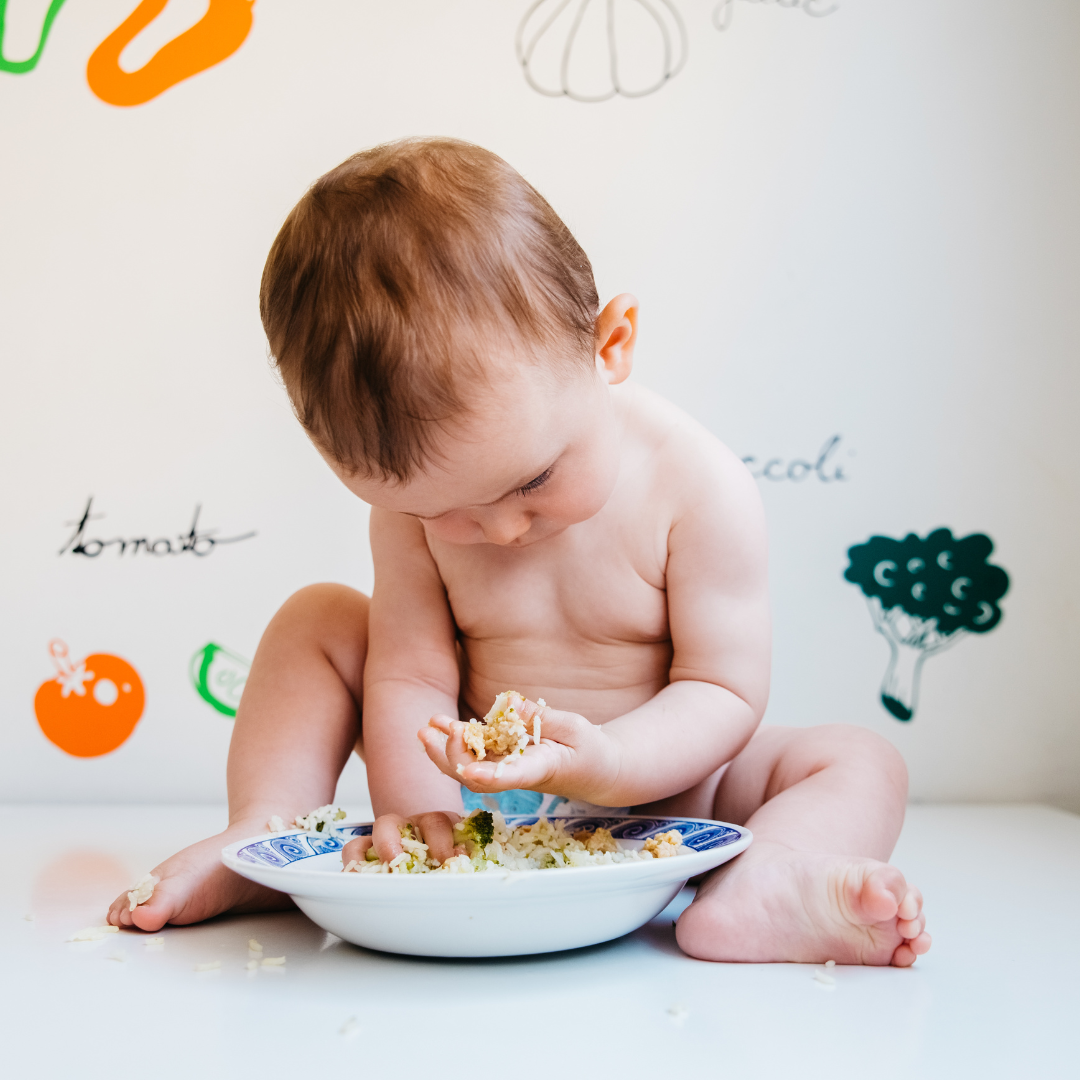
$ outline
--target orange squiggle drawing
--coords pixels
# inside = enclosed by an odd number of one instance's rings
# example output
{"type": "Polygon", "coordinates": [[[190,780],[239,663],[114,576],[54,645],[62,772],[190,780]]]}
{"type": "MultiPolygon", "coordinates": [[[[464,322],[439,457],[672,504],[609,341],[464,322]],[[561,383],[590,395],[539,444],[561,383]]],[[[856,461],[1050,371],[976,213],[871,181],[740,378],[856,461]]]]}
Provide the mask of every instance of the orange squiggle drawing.
{"type": "Polygon", "coordinates": [[[119,65],[120,55],[129,43],[165,9],[169,0],[143,0],[129,17],[99,45],[87,63],[87,80],[93,93],[107,103],[118,106],[133,106],[149,101],[174,85],[225,60],[243,44],[252,26],[254,0],[210,0],[209,10],[198,23],[166,44],[138,71],[127,73],[119,65]]]}

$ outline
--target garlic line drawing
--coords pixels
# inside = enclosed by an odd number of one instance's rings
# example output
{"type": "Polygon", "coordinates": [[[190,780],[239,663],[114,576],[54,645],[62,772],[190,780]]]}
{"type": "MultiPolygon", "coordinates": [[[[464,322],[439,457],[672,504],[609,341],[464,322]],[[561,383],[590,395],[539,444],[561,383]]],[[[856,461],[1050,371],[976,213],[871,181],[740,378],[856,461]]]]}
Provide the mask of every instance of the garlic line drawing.
{"type": "Polygon", "coordinates": [[[637,99],[655,93],[681,71],[688,57],[688,36],[682,16],[671,0],[533,0],[517,28],[516,53],[528,85],[540,94],[587,103],[603,102],[618,96],[637,99]]]}

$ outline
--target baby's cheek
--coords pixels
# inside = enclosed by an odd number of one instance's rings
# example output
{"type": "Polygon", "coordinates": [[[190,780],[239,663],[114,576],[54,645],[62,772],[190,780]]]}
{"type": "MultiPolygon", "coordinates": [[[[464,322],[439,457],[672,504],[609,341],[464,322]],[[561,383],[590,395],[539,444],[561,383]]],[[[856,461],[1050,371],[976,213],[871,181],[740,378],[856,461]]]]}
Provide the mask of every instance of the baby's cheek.
{"type": "Polygon", "coordinates": [[[479,524],[465,515],[452,513],[424,523],[425,529],[430,536],[448,543],[460,545],[485,543],[486,539],[479,524]]]}

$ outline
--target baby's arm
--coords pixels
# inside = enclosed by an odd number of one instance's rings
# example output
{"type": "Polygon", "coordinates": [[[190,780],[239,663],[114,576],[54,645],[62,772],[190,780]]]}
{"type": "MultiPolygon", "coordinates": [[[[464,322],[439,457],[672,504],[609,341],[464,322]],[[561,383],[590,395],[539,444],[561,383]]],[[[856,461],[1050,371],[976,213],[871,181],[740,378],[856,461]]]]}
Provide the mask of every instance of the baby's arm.
{"type": "MultiPolygon", "coordinates": [[[[370,529],[375,575],[369,621],[369,645],[364,675],[363,741],[373,807],[378,818],[374,840],[380,856],[388,859],[401,852],[396,824],[422,813],[445,813],[455,818],[462,812],[459,782],[433,769],[416,737],[416,718],[441,713],[456,716],[459,682],[454,623],[441,578],[429,552],[421,523],[412,517],[372,508],[370,529]]],[[[446,851],[432,851],[437,858],[449,855],[452,844],[448,823],[443,830],[422,827],[426,841],[442,848],[435,833],[444,834],[446,851]]]]}
{"type": "Polygon", "coordinates": [[[669,685],[640,707],[599,726],[575,714],[547,710],[544,716],[542,744],[508,760],[498,780],[492,762],[476,762],[459,743],[460,726],[444,718],[432,724],[452,736],[445,749],[432,738],[424,740],[430,757],[446,772],[458,770],[467,787],[483,792],[525,787],[610,806],[642,804],[691,788],[740,751],[759,724],[767,702],[770,665],[770,622],[767,583],[767,554],[764,518],[755,484],[744,466],[729,451],[712,448],[694,470],[681,470],[686,490],[678,491],[668,541],[666,589],[673,654],[669,685]]]}

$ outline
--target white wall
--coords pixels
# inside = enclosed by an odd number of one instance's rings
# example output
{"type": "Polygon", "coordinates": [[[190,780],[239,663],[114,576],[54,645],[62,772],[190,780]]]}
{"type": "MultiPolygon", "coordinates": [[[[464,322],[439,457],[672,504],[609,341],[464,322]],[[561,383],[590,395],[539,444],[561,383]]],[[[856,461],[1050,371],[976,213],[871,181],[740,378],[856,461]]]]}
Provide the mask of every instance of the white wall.
{"type": "MultiPolygon", "coordinates": [[[[1074,672],[1077,666],[1077,395],[1080,97],[1080,7],[1065,0],[842,1],[831,16],[736,0],[729,30],[713,29],[707,0],[672,0],[685,17],[691,51],[685,68],[655,95],[590,105],[543,97],[525,84],[512,43],[526,0],[257,0],[253,33],[233,57],[136,108],[106,106],[86,86],[86,58],[134,7],[134,0],[68,0],[34,72],[0,75],[0,454],[0,797],[22,800],[214,800],[222,797],[230,722],[196,696],[187,662],[209,640],[251,657],[266,620],[296,587],[323,579],[371,588],[365,508],[339,486],[306,442],[269,370],[256,305],[261,262],[284,216],[312,179],[358,148],[408,133],[441,133],[472,139],[502,154],[548,195],[592,256],[603,295],[633,289],[644,304],[637,378],[681,404],[743,456],[809,460],[836,433],[846,481],[760,482],[771,522],[776,642],[772,722],[803,724],[841,719],[889,736],[909,760],[915,799],[1048,800],[1080,810],[1080,742],[1074,672]],[[999,627],[926,662],[917,716],[905,725],[884,712],[876,697],[889,653],[857,587],[842,580],[847,548],[877,532],[897,538],[939,526],[991,535],[1012,583],[999,627]],[[47,741],[34,718],[34,691],[53,673],[46,644],[60,636],[75,657],[112,652],[133,663],[146,685],[147,709],[131,737],[112,754],[76,759],[47,741]],[[203,558],[56,554],[91,494],[102,539],[186,532],[195,504],[220,535],[259,534],[203,558]]],[[[31,54],[45,3],[10,0],[8,59],[31,54]]],[[[207,4],[172,0],[164,22],[132,45],[133,63],[200,16],[207,4]]],[[[362,798],[362,772],[354,767],[342,795],[362,798]]]]}

